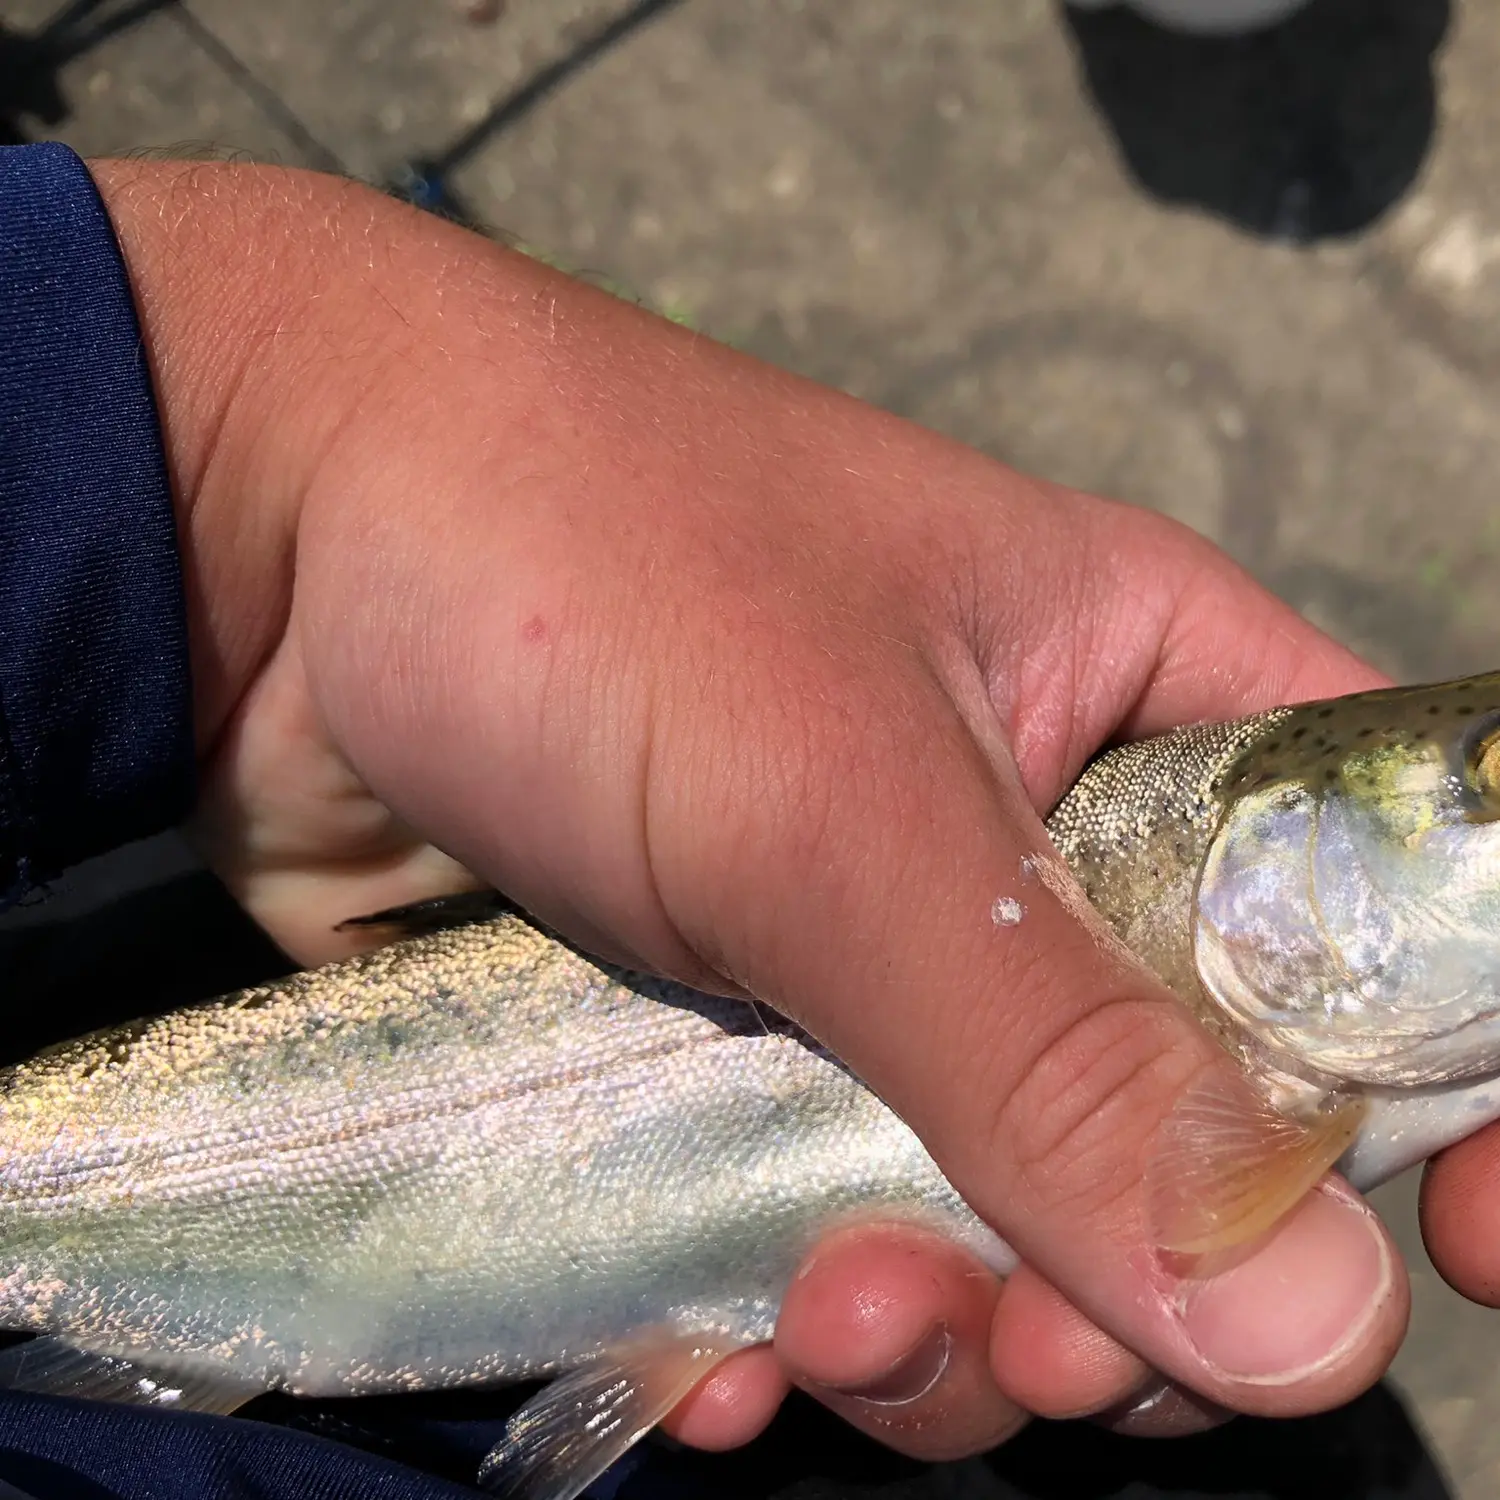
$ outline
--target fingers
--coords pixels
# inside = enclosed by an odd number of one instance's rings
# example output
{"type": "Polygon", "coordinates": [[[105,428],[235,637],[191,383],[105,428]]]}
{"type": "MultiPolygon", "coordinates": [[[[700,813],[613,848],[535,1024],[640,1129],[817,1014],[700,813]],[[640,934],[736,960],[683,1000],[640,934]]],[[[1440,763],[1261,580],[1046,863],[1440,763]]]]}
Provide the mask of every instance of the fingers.
{"type": "Polygon", "coordinates": [[[991,1363],[999,1385],[1019,1404],[1036,1415],[1058,1419],[1085,1417],[1124,1435],[1159,1437],[1180,1436],[1217,1426],[1232,1414],[1167,1381],[1091,1323],[1031,1268],[1023,1265],[1007,1280],[992,1330],[991,1363]]]}
{"type": "Polygon", "coordinates": [[[752,1441],[770,1424],[791,1386],[772,1348],[763,1344],[734,1355],[721,1364],[673,1410],[661,1425],[664,1431],[681,1442],[708,1451],[725,1451],[752,1441]]]}
{"type": "Polygon", "coordinates": [[[1026,1415],[999,1391],[987,1367],[991,1320],[1000,1285],[988,1269],[927,1229],[897,1223],[861,1226],[834,1233],[807,1258],[788,1290],[778,1321],[775,1347],[753,1348],[726,1361],[673,1412],[663,1427],[681,1441],[710,1450],[730,1448],[752,1439],[769,1423],[791,1383],[798,1385],[868,1434],[917,1458],[956,1458],[995,1447],[1021,1425],[1026,1415]]]}
{"type": "Polygon", "coordinates": [[[1421,1188],[1421,1226],[1428,1251],[1438,1272],[1460,1293],[1486,1306],[1500,1307],[1500,1127],[1492,1126],[1439,1154],[1426,1168],[1421,1188]]]}
{"type": "Polygon", "coordinates": [[[991,1333],[991,1368],[1000,1386],[1016,1403],[1038,1416],[1060,1419],[1094,1414],[1129,1404],[1153,1381],[1153,1372],[1136,1356],[1090,1322],[1034,1269],[1023,1264],[1008,1279],[998,1304],[991,1333]]]}
{"type": "Polygon", "coordinates": [[[1088,1321],[1028,1266],[1020,1267],[999,1286],[988,1271],[927,1230],[897,1223],[865,1226],[833,1235],[805,1263],[782,1310],[775,1349],[761,1345],[726,1360],[663,1423],[664,1430],[684,1443],[710,1451],[732,1449],[757,1437],[771,1421],[793,1381],[870,1435],[917,1458],[957,1457],[990,1449],[1020,1428],[1028,1413],[1051,1418],[1091,1417],[1113,1430],[1134,1436],[1172,1437],[1216,1426],[1231,1415],[1166,1382],[1088,1321]]]}
{"type": "Polygon", "coordinates": [[[727,1360],[663,1424],[670,1434],[694,1446],[717,1451],[751,1440],[771,1421],[791,1381],[873,1436],[918,1458],[956,1457],[994,1447],[1022,1424],[1028,1411],[1045,1417],[1125,1412],[1153,1382],[1142,1363],[1091,1325],[1036,1273],[1023,1266],[1000,1284],[987,1269],[928,1229],[891,1222],[857,1227],[833,1234],[807,1259],[788,1292],[779,1320],[775,1350],[761,1346],[727,1360]]]}
{"type": "Polygon", "coordinates": [[[999,1391],[988,1366],[990,1323],[1001,1286],[994,1275],[968,1255],[932,1234],[906,1226],[871,1226],[844,1232],[814,1252],[789,1287],[777,1329],[776,1352],[790,1379],[861,1430],[906,1454],[926,1460],[949,1459],[984,1451],[999,1444],[1022,1424],[1026,1415],[999,1391]]]}

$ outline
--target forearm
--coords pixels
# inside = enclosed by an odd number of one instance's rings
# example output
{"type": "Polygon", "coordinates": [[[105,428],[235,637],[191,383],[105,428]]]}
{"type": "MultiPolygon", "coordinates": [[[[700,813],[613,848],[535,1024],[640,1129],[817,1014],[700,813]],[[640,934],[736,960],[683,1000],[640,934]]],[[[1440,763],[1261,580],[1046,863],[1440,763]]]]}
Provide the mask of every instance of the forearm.
{"type": "Polygon", "coordinates": [[[331,218],[351,189],[334,179],[275,169],[169,162],[99,161],[89,164],[115,226],[131,277],[154,383],[173,491],[188,598],[197,736],[201,748],[211,742],[284,628],[290,601],[297,515],[309,466],[301,458],[302,445],[323,446],[351,405],[343,381],[319,380],[314,350],[323,342],[328,361],[343,370],[339,320],[349,287],[336,262],[343,253],[331,218]]]}

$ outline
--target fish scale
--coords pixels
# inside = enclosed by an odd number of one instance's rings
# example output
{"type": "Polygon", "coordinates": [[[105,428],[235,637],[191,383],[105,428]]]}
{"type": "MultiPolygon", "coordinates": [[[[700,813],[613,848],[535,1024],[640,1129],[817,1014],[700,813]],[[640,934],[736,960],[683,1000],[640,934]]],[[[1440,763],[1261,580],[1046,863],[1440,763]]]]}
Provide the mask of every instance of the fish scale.
{"type": "Polygon", "coordinates": [[[1193,964],[1190,912],[1196,876],[1223,814],[1222,790],[1248,752],[1271,736],[1292,710],[1276,709],[1227,724],[1197,726],[1163,737],[1119,746],[1098,758],[1063,798],[1047,821],[1048,833],[1090,901],[1131,950],[1175,991],[1216,1035],[1228,1039],[1223,1012],[1204,995],[1193,964]],[[1171,798],[1162,797],[1163,785],[1174,788],[1171,798]]]}
{"type": "Polygon", "coordinates": [[[909,1130],[833,1060],[789,1028],[772,1029],[746,1005],[599,964],[512,915],[399,944],[338,966],[133,1028],[68,1045],[7,1075],[0,1099],[0,1138],[13,1146],[0,1166],[0,1246],[20,1270],[0,1295],[0,1320],[112,1351],[231,1348],[234,1378],[303,1395],[337,1395],[533,1377],[640,1326],[699,1326],[716,1305],[715,1328],[745,1343],[769,1337],[781,1287],[822,1226],[874,1204],[932,1222],[1004,1270],[1007,1252],[960,1200],[909,1130]]]}

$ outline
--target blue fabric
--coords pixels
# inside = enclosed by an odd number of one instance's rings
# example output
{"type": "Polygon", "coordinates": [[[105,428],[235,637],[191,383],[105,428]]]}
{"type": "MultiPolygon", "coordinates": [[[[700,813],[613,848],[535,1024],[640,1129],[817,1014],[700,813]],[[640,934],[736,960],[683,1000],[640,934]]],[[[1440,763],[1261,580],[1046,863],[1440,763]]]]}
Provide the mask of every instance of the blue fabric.
{"type": "Polygon", "coordinates": [[[474,1489],[431,1477],[322,1438],[248,1421],[116,1407],[93,1403],[9,1394],[0,1405],[0,1477],[32,1500],[473,1500],[474,1489]]]}
{"type": "MultiPolygon", "coordinates": [[[[0,1500],[14,1500],[3,1486],[10,1485],[26,1500],[474,1500],[473,1480],[486,1453],[504,1434],[504,1409],[516,1403],[501,1393],[459,1398],[456,1413],[442,1396],[321,1403],[270,1397],[255,1403],[271,1420],[209,1416],[10,1392],[0,1394],[0,1500]],[[465,1409],[477,1401],[493,1409],[483,1417],[465,1409]]],[[[640,1445],[588,1487],[582,1500],[698,1500],[722,1490],[693,1472],[703,1459],[640,1445]]]]}
{"type": "Polygon", "coordinates": [[[126,271],[106,212],[86,167],[68,148],[51,143],[0,149],[0,908],[85,857],[169,826],[185,814],[193,793],[193,750],[185,615],[170,491],[149,372],[126,271]]]}

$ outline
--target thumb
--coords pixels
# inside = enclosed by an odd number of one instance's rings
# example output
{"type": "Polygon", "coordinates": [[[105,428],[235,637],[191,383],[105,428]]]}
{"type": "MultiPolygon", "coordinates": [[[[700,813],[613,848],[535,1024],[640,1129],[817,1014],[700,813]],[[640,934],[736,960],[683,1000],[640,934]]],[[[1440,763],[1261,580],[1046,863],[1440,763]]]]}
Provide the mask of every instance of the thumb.
{"type": "Polygon", "coordinates": [[[666,855],[657,865],[669,910],[707,913],[707,925],[684,929],[689,942],[816,1032],[911,1123],[968,1201],[1081,1309],[1152,1365],[1225,1406],[1275,1415],[1333,1404],[1361,1390],[1381,1373],[1403,1329],[1405,1292],[1400,1266],[1379,1222],[1350,1192],[1329,1184],[1309,1195],[1254,1254],[1216,1275],[1198,1275],[1153,1246],[1146,1182],[1165,1125],[1186,1095],[1248,1096],[1230,1060],[1100,924],[1050,845],[995,734],[977,733],[935,695],[891,712],[889,679],[864,702],[846,678],[844,712],[820,725],[796,763],[846,768],[819,788],[769,787],[751,832],[742,809],[700,807],[686,823],[736,829],[738,913],[715,904],[700,862],[666,855]],[[892,736],[872,746],[868,727],[881,722],[923,725],[920,741],[892,736]],[[694,897],[672,887],[671,871],[696,869],[694,897]],[[763,893],[749,909],[745,889],[763,893]]]}

